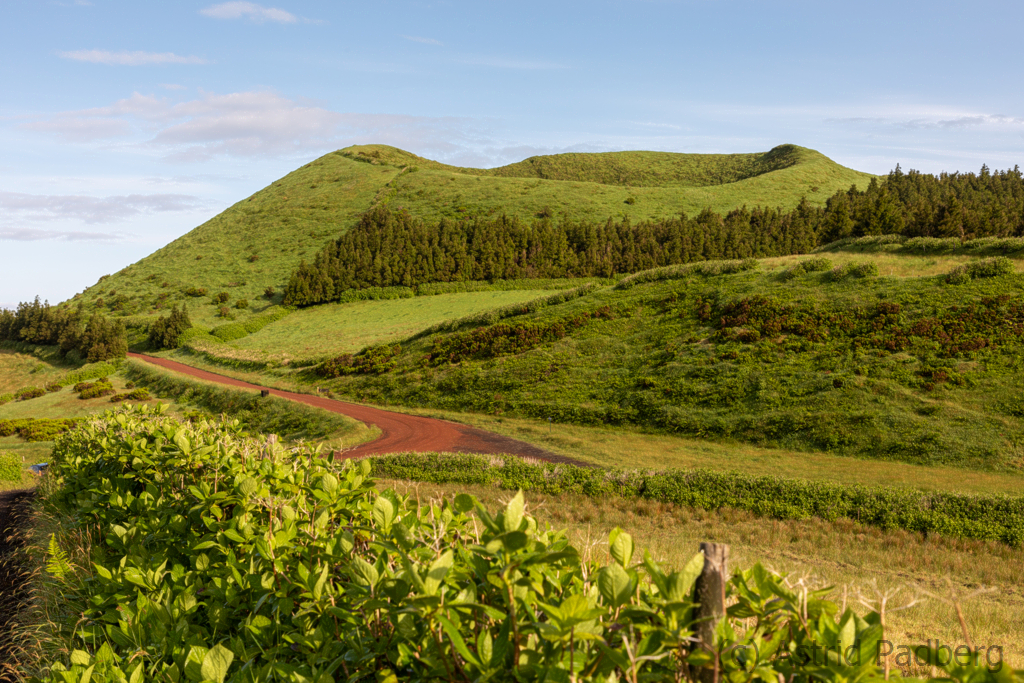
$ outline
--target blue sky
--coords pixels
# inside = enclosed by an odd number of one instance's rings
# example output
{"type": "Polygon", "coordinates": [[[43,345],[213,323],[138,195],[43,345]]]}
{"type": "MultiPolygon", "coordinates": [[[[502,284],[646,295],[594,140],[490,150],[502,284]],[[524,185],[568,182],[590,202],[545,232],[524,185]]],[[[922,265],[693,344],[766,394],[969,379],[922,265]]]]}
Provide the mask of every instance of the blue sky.
{"type": "Polygon", "coordinates": [[[491,167],[541,153],[635,149],[714,153],[762,151],[786,142],[815,148],[847,166],[882,174],[897,165],[929,172],[1006,168],[1024,161],[1024,96],[1019,69],[1024,4],[1013,2],[816,2],[757,0],[534,2],[165,2],[3,0],[0,20],[0,306],[39,296],[57,302],[147,254],[312,158],[349,144],[381,142],[454,164],[491,167]]]}

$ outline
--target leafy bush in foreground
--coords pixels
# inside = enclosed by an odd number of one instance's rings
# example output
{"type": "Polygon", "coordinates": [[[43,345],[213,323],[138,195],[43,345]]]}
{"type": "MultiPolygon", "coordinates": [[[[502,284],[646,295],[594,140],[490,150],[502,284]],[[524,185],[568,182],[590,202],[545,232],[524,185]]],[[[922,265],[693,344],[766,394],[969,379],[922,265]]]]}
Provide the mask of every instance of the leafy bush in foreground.
{"type": "Polygon", "coordinates": [[[777,519],[799,519],[816,517],[832,521],[843,517],[884,529],[898,529],[956,537],[999,541],[1016,546],[1024,545],[1024,498],[944,493],[925,493],[907,489],[879,488],[699,470],[683,471],[615,470],[546,463],[532,464],[509,455],[498,459],[474,455],[404,453],[374,457],[372,463],[374,476],[440,483],[479,484],[495,485],[508,490],[538,491],[548,494],[572,493],[593,496],[615,495],[628,498],[643,498],[710,510],[734,508],[777,519]]]}
{"type": "MultiPolygon", "coordinates": [[[[610,533],[608,564],[584,559],[562,532],[540,527],[527,513],[521,491],[496,515],[465,494],[442,504],[420,505],[410,498],[374,489],[368,462],[339,466],[308,448],[290,453],[271,443],[238,437],[238,425],[182,424],[138,408],[111,414],[57,441],[44,497],[61,515],[65,530],[98,529],[107,553],[90,568],[74,566],[52,536],[47,571],[61,586],[64,649],[68,658],[52,662],[40,679],[76,683],[88,680],[265,681],[592,681],[672,682],[706,680],[764,683],[817,680],[874,683],[888,677],[876,654],[884,633],[880,614],[861,617],[824,599],[824,592],[795,590],[760,566],[736,573],[723,589],[730,607],[709,643],[697,644],[694,584],[705,562],[699,553],[675,572],[658,565],[649,554],[637,558],[631,537],[617,528],[610,533]]],[[[1002,666],[994,673],[980,657],[966,666],[943,662],[948,677],[970,683],[1017,683],[1022,677],[1002,666]]],[[[926,663],[935,663],[935,652],[921,648],[926,663]]]]}

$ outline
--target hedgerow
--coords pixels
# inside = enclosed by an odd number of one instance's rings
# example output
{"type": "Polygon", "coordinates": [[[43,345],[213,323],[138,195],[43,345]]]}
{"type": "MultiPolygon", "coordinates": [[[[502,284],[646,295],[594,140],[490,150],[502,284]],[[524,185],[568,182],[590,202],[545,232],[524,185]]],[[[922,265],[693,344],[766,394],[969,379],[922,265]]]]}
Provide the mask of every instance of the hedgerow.
{"type": "MultiPolygon", "coordinates": [[[[586,560],[563,532],[541,527],[528,513],[521,491],[496,515],[467,494],[429,505],[373,487],[370,462],[338,464],[309,448],[288,452],[262,439],[243,438],[236,424],[182,424],[137,407],[113,413],[57,440],[42,497],[70,537],[88,528],[105,552],[88,566],[76,566],[54,534],[50,541],[47,581],[58,583],[61,603],[51,626],[62,642],[37,678],[55,682],[170,680],[202,682],[331,681],[590,681],[671,682],[710,680],[771,683],[817,679],[877,683],[888,676],[876,654],[885,634],[880,614],[857,615],[825,599],[826,591],[797,590],[761,566],[736,572],[721,588],[728,610],[717,629],[700,626],[695,584],[706,562],[699,552],[681,568],[663,568],[647,553],[639,558],[630,535],[617,528],[609,534],[607,561],[586,560]],[[821,651],[843,653],[822,663],[821,651]]],[[[962,664],[936,661],[939,651],[926,648],[918,656],[961,683],[1016,683],[1023,678],[1001,665],[998,679],[979,657],[962,664]]]]}
{"type": "Polygon", "coordinates": [[[381,374],[395,367],[397,357],[401,352],[401,345],[383,345],[375,347],[369,347],[356,354],[346,354],[326,360],[315,368],[315,373],[321,377],[334,378],[354,374],[381,374]]]}
{"type": "Polygon", "coordinates": [[[63,386],[68,386],[92,379],[96,379],[109,376],[117,372],[120,366],[120,361],[113,363],[103,362],[84,366],[76,370],[63,375],[57,382],[63,386]]]}
{"type": "Polygon", "coordinates": [[[759,262],[755,259],[744,259],[736,261],[710,261],[662,267],[635,273],[625,277],[616,284],[615,289],[627,289],[637,285],[653,282],[686,278],[692,276],[711,277],[749,271],[758,268],[759,262]]]}
{"type": "MultiPolygon", "coordinates": [[[[278,321],[291,313],[294,309],[286,307],[274,306],[257,315],[251,317],[243,322],[219,326],[210,331],[211,336],[226,342],[237,340],[254,333],[271,323],[278,321]]],[[[183,345],[190,339],[195,337],[180,338],[179,344],[183,345]]]]}
{"type": "Polygon", "coordinates": [[[127,401],[146,401],[151,400],[152,397],[147,389],[139,388],[131,391],[111,396],[110,402],[117,403],[127,401]]]}
{"type": "Polygon", "coordinates": [[[555,495],[567,493],[599,497],[612,495],[627,498],[642,498],[709,510],[725,508],[746,510],[773,519],[802,519],[814,517],[831,521],[843,518],[884,529],[901,529],[921,533],[935,533],[951,537],[999,541],[1014,546],[1024,545],[1024,498],[946,493],[926,493],[914,490],[818,482],[699,469],[671,471],[617,470],[548,463],[532,463],[513,456],[496,457],[430,453],[404,453],[372,457],[373,476],[437,483],[486,484],[509,490],[535,491],[555,495]]]}
{"type": "Polygon", "coordinates": [[[588,283],[572,289],[518,304],[513,304],[452,320],[441,322],[424,329],[410,336],[406,341],[410,341],[430,336],[437,333],[455,331],[465,327],[475,327],[485,325],[489,325],[504,319],[532,313],[547,307],[553,306],[583,297],[595,291],[599,286],[595,283],[588,283]]]}
{"type": "Polygon", "coordinates": [[[610,307],[605,306],[596,310],[541,323],[523,322],[497,325],[436,337],[425,361],[432,365],[452,364],[468,359],[485,359],[524,352],[545,343],[562,339],[567,334],[597,319],[608,319],[612,317],[610,307]]]}

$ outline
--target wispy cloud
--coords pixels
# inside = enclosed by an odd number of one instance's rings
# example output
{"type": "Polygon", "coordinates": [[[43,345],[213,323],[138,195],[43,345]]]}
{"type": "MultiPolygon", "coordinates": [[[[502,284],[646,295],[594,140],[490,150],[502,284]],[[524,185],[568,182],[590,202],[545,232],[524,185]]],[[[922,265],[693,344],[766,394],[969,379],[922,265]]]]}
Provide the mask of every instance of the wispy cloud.
{"type": "Polygon", "coordinates": [[[932,129],[947,130],[988,127],[993,128],[1024,127],[1024,118],[1015,117],[998,114],[951,114],[943,112],[934,114],[893,116],[861,116],[824,119],[826,124],[842,124],[865,125],[883,128],[916,129],[932,129]]]}
{"type": "Polygon", "coordinates": [[[58,53],[61,57],[74,60],[109,65],[137,66],[146,65],[186,64],[190,65],[207,64],[206,60],[196,56],[184,56],[169,52],[159,53],[140,51],[122,51],[118,52],[94,49],[90,50],[66,51],[58,53]]]}
{"type": "Polygon", "coordinates": [[[439,46],[443,46],[443,43],[441,41],[431,38],[414,36],[402,35],[401,37],[409,41],[425,44],[439,46]]]}
{"type": "Polygon", "coordinates": [[[162,150],[168,159],[176,161],[200,161],[220,156],[249,157],[276,157],[321,152],[351,144],[378,142],[444,155],[457,153],[462,147],[480,136],[479,123],[464,118],[335,112],[313,102],[291,100],[269,90],[228,94],[204,93],[198,99],[175,103],[167,99],[136,93],[109,106],[66,112],[23,124],[23,128],[53,135],[68,142],[82,143],[121,139],[144,148],[162,150]]]}
{"type": "Polygon", "coordinates": [[[186,86],[179,84],[165,83],[160,85],[160,87],[167,90],[176,91],[183,90],[187,89],[186,86]]]}
{"type": "MultiPolygon", "coordinates": [[[[70,219],[92,224],[117,222],[141,214],[188,211],[205,207],[207,203],[196,196],[176,194],[153,194],[147,195],[135,194],[118,196],[96,197],[81,195],[41,195],[0,191],[0,215],[9,221],[13,218],[37,222],[70,219]]],[[[3,228],[7,233],[32,234],[21,229],[3,228]]],[[[72,233],[84,235],[98,235],[102,233],[72,233]]],[[[51,239],[54,237],[40,237],[37,239],[51,239]]],[[[42,234],[51,231],[33,231],[42,234]]],[[[8,237],[5,239],[30,239],[8,237]]],[[[96,236],[88,239],[101,239],[96,236]]]]}
{"type": "MultiPolygon", "coordinates": [[[[0,241],[35,241],[48,240],[71,241],[120,241],[129,236],[119,233],[109,233],[74,231],[58,231],[23,228],[8,229],[0,228],[0,241]]],[[[10,305],[0,304],[0,308],[7,307],[14,308],[10,305]]]]}
{"type": "Polygon", "coordinates": [[[241,1],[232,1],[214,5],[200,10],[200,14],[211,18],[222,19],[237,19],[246,18],[259,23],[269,21],[281,23],[294,23],[298,21],[298,17],[282,9],[265,7],[251,2],[241,1]]]}

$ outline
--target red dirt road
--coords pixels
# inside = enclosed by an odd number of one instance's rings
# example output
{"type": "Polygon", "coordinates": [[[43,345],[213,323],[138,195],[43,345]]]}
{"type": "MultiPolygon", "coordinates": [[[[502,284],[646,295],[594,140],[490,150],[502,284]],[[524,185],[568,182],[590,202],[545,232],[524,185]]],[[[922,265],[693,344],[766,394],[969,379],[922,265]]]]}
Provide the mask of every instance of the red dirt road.
{"type": "Polygon", "coordinates": [[[361,445],[345,453],[346,457],[360,457],[369,455],[400,452],[454,452],[488,454],[509,454],[548,461],[581,465],[586,463],[552,453],[527,443],[472,427],[443,420],[416,416],[315,396],[262,387],[222,375],[202,370],[171,360],[129,352],[130,357],[202,380],[252,390],[268,389],[270,394],[348,416],[360,422],[378,427],[382,435],[375,440],[361,445]]]}

